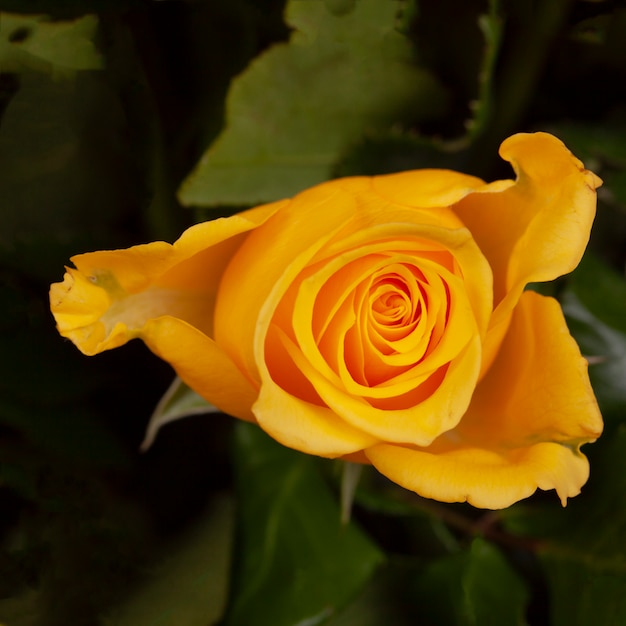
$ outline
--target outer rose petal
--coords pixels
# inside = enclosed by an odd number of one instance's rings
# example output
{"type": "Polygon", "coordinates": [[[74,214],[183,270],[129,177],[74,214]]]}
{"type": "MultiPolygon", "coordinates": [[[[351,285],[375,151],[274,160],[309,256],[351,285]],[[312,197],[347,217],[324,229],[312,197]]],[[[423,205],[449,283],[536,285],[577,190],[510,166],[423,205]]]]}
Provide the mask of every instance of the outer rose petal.
{"type": "Polygon", "coordinates": [[[552,280],[571,271],[578,265],[587,244],[596,208],[596,189],[602,181],[593,173],[584,169],[583,164],[555,137],[546,133],[515,134],[501,143],[500,154],[504,160],[510,161],[517,175],[516,183],[502,190],[503,181],[487,185],[484,190],[478,189],[455,205],[454,210],[471,232],[490,263],[494,273],[494,300],[495,310],[485,348],[484,371],[488,368],[506,331],[511,312],[527,283],[552,280]]]}
{"type": "Polygon", "coordinates": [[[182,320],[167,316],[148,320],[141,335],[149,349],[173,367],[179,377],[191,388],[224,413],[250,421],[255,421],[251,408],[258,394],[257,390],[243,375],[215,342],[197,329],[182,320]]]}
{"type": "MultiPolygon", "coordinates": [[[[399,205],[423,208],[432,208],[452,206],[474,191],[485,187],[485,182],[476,177],[449,170],[429,169],[423,169],[373,177],[373,191],[399,205]]],[[[510,181],[503,181],[507,187],[510,181]]]]}
{"type": "Polygon", "coordinates": [[[587,365],[566,326],[560,307],[556,301],[525,291],[514,313],[510,328],[492,367],[478,387],[469,409],[459,425],[426,448],[412,448],[381,444],[366,450],[366,454],[377,469],[397,483],[422,495],[442,501],[467,501],[475,506],[487,508],[502,508],[530,495],[538,488],[546,490],[555,488],[564,505],[567,498],[577,495],[588,477],[588,463],[578,450],[582,443],[594,441],[602,431],[601,417],[587,375],[587,365]]]}
{"type": "Polygon", "coordinates": [[[411,449],[382,443],[367,450],[366,455],[377,469],[396,483],[425,497],[444,502],[467,502],[478,508],[502,509],[533,494],[537,488],[545,490],[556,488],[564,504],[566,498],[576,496],[589,476],[588,460],[582,455],[557,444],[544,442],[530,446],[502,452],[478,448],[457,446],[433,451],[411,449]]]}
{"type": "Polygon", "coordinates": [[[94,252],[72,257],[77,269],[68,269],[63,282],[51,285],[50,304],[60,333],[73,341],[83,353],[90,355],[119,346],[136,337],[142,338],[150,348],[173,366],[184,381],[220,409],[240,417],[251,419],[250,407],[255,395],[252,386],[236,368],[226,354],[212,340],[213,310],[218,285],[226,265],[249,231],[259,226],[286,203],[282,201],[254,209],[232,217],[199,224],[190,228],[172,245],[162,242],[137,246],[124,250],[94,252]]]}
{"type": "Polygon", "coordinates": [[[467,414],[461,424],[461,436],[465,439],[498,441],[513,446],[543,441],[552,441],[575,447],[596,440],[602,432],[602,418],[588,376],[588,363],[581,355],[577,344],[570,334],[559,303],[552,298],[542,296],[532,291],[526,291],[522,295],[513,315],[510,327],[493,366],[478,386],[467,414]]]}
{"type": "Polygon", "coordinates": [[[375,438],[347,424],[330,409],[300,400],[282,389],[269,378],[261,388],[260,395],[254,406],[254,415],[264,430],[282,444],[297,450],[320,456],[333,458],[359,451],[375,443],[375,438]]]}

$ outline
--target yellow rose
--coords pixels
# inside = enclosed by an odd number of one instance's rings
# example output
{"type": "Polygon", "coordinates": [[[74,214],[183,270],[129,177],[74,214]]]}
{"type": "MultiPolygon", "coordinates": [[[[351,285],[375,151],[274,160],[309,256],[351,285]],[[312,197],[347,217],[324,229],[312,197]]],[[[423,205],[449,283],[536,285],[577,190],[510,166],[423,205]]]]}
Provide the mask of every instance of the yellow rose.
{"type": "Polygon", "coordinates": [[[370,178],[356,177],[329,181],[285,200],[189,228],[173,245],[157,242],[117,251],[103,251],[74,256],[63,281],[51,286],[51,306],[60,332],[89,356],[140,337],[154,353],[170,363],[184,382],[224,412],[257,423],[280,443],[310,454],[369,462],[393,481],[421,495],[443,501],[467,501],[478,507],[501,509],[539,489],[555,489],[563,502],[579,493],[590,472],[579,447],[598,438],[603,425],[587,375],[587,364],[569,333],[557,301],[523,289],[529,282],[550,281],[576,267],[588,240],[600,181],[552,135],[538,133],[513,135],[502,144],[500,154],[513,165],[518,179],[487,183],[474,177],[448,170],[420,170],[370,178]]]}

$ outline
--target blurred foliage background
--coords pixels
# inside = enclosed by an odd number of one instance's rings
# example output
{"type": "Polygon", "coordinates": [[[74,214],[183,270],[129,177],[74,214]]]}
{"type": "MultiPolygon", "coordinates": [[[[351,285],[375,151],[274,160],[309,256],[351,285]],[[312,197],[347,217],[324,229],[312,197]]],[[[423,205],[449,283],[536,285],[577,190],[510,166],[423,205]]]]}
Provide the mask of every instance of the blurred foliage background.
{"type": "Polygon", "coordinates": [[[626,2],[611,0],[0,0],[0,623],[9,626],[198,626],[381,625],[621,625],[626,623],[626,151],[626,2]],[[48,284],[59,280],[71,254],[159,239],[174,240],[185,226],[291,193],[330,177],[445,166],[492,179],[512,175],[496,155],[500,140],[517,131],[553,131],[604,180],[589,252],[575,273],[543,288],[561,300],[573,333],[591,362],[590,374],[607,424],[602,440],[586,448],[593,474],[582,494],[562,510],[553,493],[541,493],[503,512],[488,512],[420,500],[365,469],[355,493],[351,523],[341,525],[342,466],[282,449],[255,428],[219,414],[193,417],[167,425],[147,452],[138,452],[149,416],[174,374],[138,342],[88,360],[56,333],[47,305],[48,284]]]}

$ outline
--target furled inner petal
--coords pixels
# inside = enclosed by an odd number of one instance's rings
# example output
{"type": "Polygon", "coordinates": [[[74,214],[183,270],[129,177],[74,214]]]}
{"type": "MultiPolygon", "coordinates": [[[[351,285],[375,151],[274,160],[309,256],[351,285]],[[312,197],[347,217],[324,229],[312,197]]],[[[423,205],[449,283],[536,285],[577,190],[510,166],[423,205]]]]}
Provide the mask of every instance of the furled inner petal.
{"type": "MultiPolygon", "coordinates": [[[[306,379],[310,381],[323,404],[347,423],[381,440],[427,446],[440,434],[456,426],[467,408],[478,376],[481,350],[479,338],[475,337],[453,361],[442,368],[422,384],[413,384],[410,392],[384,400],[386,406],[374,406],[380,403],[349,393],[322,376],[304,357],[296,344],[277,327],[272,327],[292,361],[292,367],[300,370],[306,379]]],[[[272,375],[271,364],[268,371],[272,375]]],[[[285,430],[284,424],[280,427],[285,430]]]]}
{"type": "Polygon", "coordinates": [[[414,254],[388,252],[367,255],[345,264],[342,258],[326,265],[303,280],[294,301],[293,318],[294,338],[310,361],[326,376],[351,393],[373,398],[397,397],[409,392],[457,355],[476,331],[474,319],[461,280],[428,258],[422,259],[414,254]]]}

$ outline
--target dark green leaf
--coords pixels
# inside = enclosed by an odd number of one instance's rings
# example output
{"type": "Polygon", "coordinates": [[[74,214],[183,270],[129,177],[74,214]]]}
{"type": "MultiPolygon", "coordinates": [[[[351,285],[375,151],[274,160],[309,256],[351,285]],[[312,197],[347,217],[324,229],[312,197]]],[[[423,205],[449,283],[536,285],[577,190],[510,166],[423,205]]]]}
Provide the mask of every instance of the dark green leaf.
{"type": "Polygon", "coordinates": [[[235,579],[231,594],[231,602],[226,620],[227,625],[254,624],[258,626],[293,626],[297,624],[313,625],[321,623],[346,604],[363,586],[383,559],[381,552],[353,523],[341,525],[339,504],[317,470],[316,459],[287,449],[273,441],[256,426],[243,423],[237,425],[235,453],[239,504],[239,534],[237,546],[235,579]]]}
{"type": "Polygon", "coordinates": [[[397,29],[401,3],[375,0],[358,0],[352,10],[330,12],[324,0],[291,0],[286,7],[286,22],[294,29],[289,43],[276,45],[257,59],[233,83],[227,99],[227,126],[182,185],[179,196],[183,204],[200,206],[253,204],[283,198],[329,178],[340,154],[368,130],[385,129],[404,121],[416,121],[440,112],[443,93],[431,76],[414,65],[410,40],[397,29]]]}
{"type": "Polygon", "coordinates": [[[440,559],[427,566],[417,582],[417,599],[422,610],[422,616],[435,626],[520,626],[525,623],[524,616],[529,594],[524,583],[495,546],[481,539],[475,539],[467,550],[440,559]]]}
{"type": "Polygon", "coordinates": [[[333,172],[334,176],[377,175],[411,169],[428,168],[438,168],[459,169],[460,161],[462,154],[454,150],[444,150],[444,146],[441,141],[426,139],[410,132],[401,132],[395,129],[386,132],[368,133],[357,142],[349,146],[337,162],[333,172]]]}

